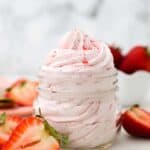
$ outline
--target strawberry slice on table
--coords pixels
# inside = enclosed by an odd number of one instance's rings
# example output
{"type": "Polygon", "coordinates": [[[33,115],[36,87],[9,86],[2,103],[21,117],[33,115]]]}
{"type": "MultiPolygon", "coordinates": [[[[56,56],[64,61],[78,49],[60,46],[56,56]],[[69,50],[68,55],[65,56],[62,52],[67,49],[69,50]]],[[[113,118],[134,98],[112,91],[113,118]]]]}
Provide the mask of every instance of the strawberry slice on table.
{"type": "Polygon", "coordinates": [[[142,109],[136,105],[132,107],[130,108],[132,109],[127,110],[122,116],[122,125],[125,130],[131,135],[133,136],[146,138],[150,138],[150,112],[146,111],[142,109]]]}
{"type": "Polygon", "coordinates": [[[20,105],[29,106],[30,106],[34,103],[33,102],[37,96],[38,95],[37,90],[38,83],[34,81],[32,81],[25,79],[21,79],[17,81],[11,86],[12,87],[7,88],[5,95],[6,98],[11,99],[16,103],[20,105]]]}
{"type": "Polygon", "coordinates": [[[132,48],[124,58],[119,68],[121,68],[119,69],[129,74],[132,73],[133,73],[139,70],[142,70],[150,72],[150,48],[149,48],[145,46],[139,46],[141,45],[137,46],[136,46],[132,48]]]}
{"type": "Polygon", "coordinates": [[[67,136],[62,135],[55,130],[54,128],[49,125],[47,121],[43,120],[42,118],[36,117],[29,117],[25,119],[16,127],[16,128],[12,134],[8,142],[3,146],[2,150],[58,150],[60,149],[59,144],[60,141],[60,144],[66,144],[67,142],[67,136]]]}
{"type": "Polygon", "coordinates": [[[0,146],[1,146],[6,143],[6,142],[9,138],[12,132],[16,127],[22,119],[20,117],[16,116],[8,116],[4,113],[3,112],[0,116],[0,146]]]}
{"type": "Polygon", "coordinates": [[[109,47],[113,56],[114,60],[115,67],[118,68],[120,65],[124,57],[121,51],[121,48],[118,47],[114,45],[109,45],[109,47]]]}

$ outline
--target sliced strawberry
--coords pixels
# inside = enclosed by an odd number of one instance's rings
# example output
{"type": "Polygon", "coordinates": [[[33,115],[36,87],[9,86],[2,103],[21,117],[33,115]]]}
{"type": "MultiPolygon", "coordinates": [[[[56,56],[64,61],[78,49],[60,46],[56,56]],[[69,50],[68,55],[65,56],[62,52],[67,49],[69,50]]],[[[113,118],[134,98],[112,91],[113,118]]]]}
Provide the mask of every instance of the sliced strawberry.
{"type": "Polygon", "coordinates": [[[22,119],[20,117],[16,116],[6,116],[6,114],[4,113],[0,115],[0,145],[6,144],[5,143],[9,138],[12,132],[16,127],[22,119]]]}
{"type": "Polygon", "coordinates": [[[31,80],[21,79],[23,80],[19,80],[14,83],[11,87],[7,89],[5,96],[7,98],[11,99],[16,103],[20,105],[30,106],[34,103],[33,102],[37,96],[38,92],[37,94],[37,82],[29,81],[31,80]]]}
{"type": "Polygon", "coordinates": [[[140,137],[150,138],[150,113],[136,106],[133,106],[131,109],[126,111],[123,115],[122,120],[122,124],[124,128],[130,135],[140,137]]]}
{"type": "Polygon", "coordinates": [[[30,117],[25,119],[17,126],[17,127],[12,134],[9,140],[4,146],[2,150],[59,150],[59,144],[57,140],[62,141],[64,141],[61,139],[65,139],[66,142],[67,138],[64,137],[66,136],[62,136],[44,120],[40,118],[36,117],[30,117]]]}

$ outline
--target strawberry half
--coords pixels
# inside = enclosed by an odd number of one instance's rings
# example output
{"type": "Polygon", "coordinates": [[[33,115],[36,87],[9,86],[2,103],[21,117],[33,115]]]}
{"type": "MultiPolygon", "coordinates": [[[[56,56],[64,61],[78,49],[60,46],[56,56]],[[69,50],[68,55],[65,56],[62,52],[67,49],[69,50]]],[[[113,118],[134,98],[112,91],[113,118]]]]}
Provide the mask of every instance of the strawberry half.
{"type": "Polygon", "coordinates": [[[6,90],[6,92],[5,97],[12,100],[16,103],[20,105],[29,106],[30,106],[34,103],[33,102],[37,96],[38,94],[36,89],[38,84],[37,83],[37,82],[32,81],[24,79],[22,79],[17,81],[14,84],[6,90]]]}
{"type": "Polygon", "coordinates": [[[113,56],[114,60],[115,67],[118,68],[119,68],[120,65],[123,59],[123,54],[122,56],[121,49],[120,48],[113,45],[109,45],[109,47],[113,56]]]}
{"type": "Polygon", "coordinates": [[[16,116],[6,116],[6,114],[4,113],[0,115],[0,146],[2,146],[9,138],[12,132],[16,127],[22,119],[20,117],[16,116]]]}
{"type": "Polygon", "coordinates": [[[59,150],[59,142],[62,143],[66,143],[67,139],[67,137],[60,134],[44,120],[40,118],[36,117],[29,117],[25,119],[16,127],[9,140],[4,146],[2,150],[59,150]]]}
{"type": "Polygon", "coordinates": [[[138,137],[150,138],[150,113],[142,109],[137,106],[133,106],[130,110],[128,110],[123,114],[122,119],[122,124],[124,128],[130,135],[138,137]]]}
{"type": "Polygon", "coordinates": [[[129,74],[132,73],[133,73],[139,70],[142,70],[150,72],[150,49],[148,47],[144,46],[136,46],[134,47],[133,47],[125,57],[120,66],[120,70],[121,70],[129,74]]]}

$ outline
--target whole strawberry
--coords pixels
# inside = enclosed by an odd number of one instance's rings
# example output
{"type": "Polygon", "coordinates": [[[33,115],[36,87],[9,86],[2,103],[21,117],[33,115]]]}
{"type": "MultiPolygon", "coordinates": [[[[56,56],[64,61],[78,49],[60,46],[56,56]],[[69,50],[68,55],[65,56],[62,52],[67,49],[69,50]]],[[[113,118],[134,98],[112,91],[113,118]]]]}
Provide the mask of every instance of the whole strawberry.
{"type": "Polygon", "coordinates": [[[122,56],[121,49],[120,48],[113,45],[109,45],[109,47],[113,56],[114,60],[115,67],[118,68],[121,63],[123,59],[123,54],[122,56]]]}
{"type": "Polygon", "coordinates": [[[133,47],[125,57],[121,64],[119,68],[126,73],[129,73],[127,74],[133,73],[139,70],[142,70],[150,72],[150,50],[149,48],[145,46],[139,46],[141,45],[133,47]]]}

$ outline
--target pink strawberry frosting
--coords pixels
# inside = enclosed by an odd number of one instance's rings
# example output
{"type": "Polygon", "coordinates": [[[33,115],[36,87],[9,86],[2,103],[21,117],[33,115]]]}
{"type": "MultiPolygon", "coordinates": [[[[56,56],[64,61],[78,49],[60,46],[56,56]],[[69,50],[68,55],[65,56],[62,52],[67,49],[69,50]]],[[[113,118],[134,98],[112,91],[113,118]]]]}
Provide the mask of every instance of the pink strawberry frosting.
{"type": "Polygon", "coordinates": [[[78,147],[93,147],[110,142],[116,134],[117,129],[116,125],[117,115],[117,101],[115,93],[117,86],[116,71],[114,67],[113,60],[111,53],[108,47],[103,43],[95,40],[79,30],[76,29],[72,31],[67,33],[63,38],[58,49],[54,49],[50,51],[46,60],[39,73],[39,80],[40,84],[39,89],[39,96],[37,100],[34,105],[35,112],[36,114],[41,110],[43,116],[59,131],[68,135],[69,137],[69,146],[74,148],[78,147]]]}
{"type": "Polygon", "coordinates": [[[113,59],[109,49],[104,43],[100,43],[79,30],[76,29],[71,32],[66,33],[66,34],[63,38],[58,49],[55,49],[51,50],[45,62],[45,66],[42,67],[42,69],[59,71],[68,72],[77,72],[96,71],[101,72],[114,68],[113,59]]]}

